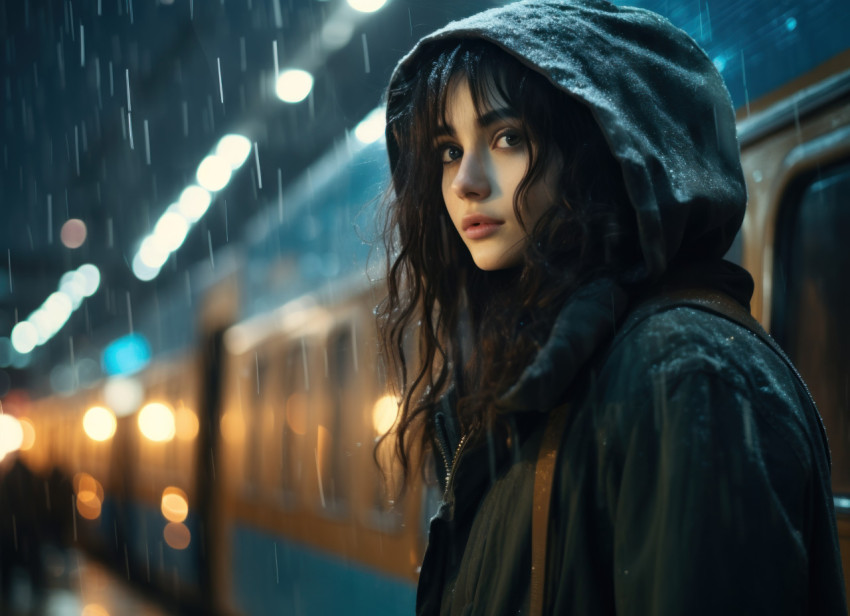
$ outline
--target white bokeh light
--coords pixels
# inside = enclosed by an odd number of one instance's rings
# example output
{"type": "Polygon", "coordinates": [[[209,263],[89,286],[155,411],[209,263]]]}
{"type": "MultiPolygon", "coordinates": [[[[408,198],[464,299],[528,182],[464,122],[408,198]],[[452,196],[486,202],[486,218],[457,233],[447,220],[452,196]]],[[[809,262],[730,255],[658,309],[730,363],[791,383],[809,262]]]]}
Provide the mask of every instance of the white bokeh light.
{"type": "Polygon", "coordinates": [[[204,215],[209,207],[211,202],[211,196],[208,191],[196,185],[193,185],[188,187],[182,192],[176,207],[178,212],[190,223],[194,223],[204,215]]]}
{"type": "Polygon", "coordinates": [[[38,331],[34,325],[27,321],[22,321],[15,325],[11,333],[11,339],[14,349],[21,354],[26,354],[31,352],[39,342],[39,335],[38,331]]]}
{"type": "Polygon", "coordinates": [[[53,336],[66,323],[73,311],[73,302],[65,293],[59,292],[53,292],[43,304],[43,309],[48,313],[53,329],[53,336]]]}
{"type": "Polygon", "coordinates": [[[143,263],[140,255],[138,252],[134,258],[132,264],[132,269],[135,276],[142,281],[149,281],[155,278],[160,273],[160,268],[153,268],[143,263]]]}
{"type": "Polygon", "coordinates": [[[375,12],[383,7],[387,2],[387,0],[347,0],[348,4],[354,9],[360,12],[367,13],[375,12]]]}
{"type": "Polygon", "coordinates": [[[154,402],[146,405],[140,410],[138,417],[138,425],[143,435],[150,440],[156,442],[163,442],[172,440],[176,432],[175,418],[172,410],[164,404],[154,402]]]}
{"type": "Polygon", "coordinates": [[[156,239],[157,244],[170,252],[177,250],[183,243],[189,230],[189,224],[183,216],[174,211],[166,211],[160,218],[155,227],[153,235],[156,239]]]}
{"type": "Polygon", "coordinates": [[[85,278],[85,290],[84,294],[86,297],[90,297],[96,292],[100,285],[101,277],[99,269],[94,264],[84,264],[76,270],[85,278]]]}
{"type": "Polygon", "coordinates": [[[113,409],[117,416],[121,417],[129,415],[136,411],[142,404],[144,397],[144,390],[142,385],[136,378],[121,376],[110,377],[104,386],[103,391],[104,401],[113,409]]]}
{"type": "Polygon", "coordinates": [[[297,103],[303,101],[310,93],[312,89],[314,80],[312,75],[306,71],[298,69],[289,69],[282,72],[277,78],[275,90],[279,99],[288,103],[297,103]]]}
{"type": "Polygon", "coordinates": [[[355,137],[362,143],[366,144],[370,144],[377,141],[383,137],[386,125],[385,115],[386,111],[384,107],[378,107],[372,111],[358,124],[354,130],[355,137]]]}
{"type": "Polygon", "coordinates": [[[211,155],[204,158],[197,170],[196,177],[199,184],[208,191],[214,192],[222,190],[230,181],[232,174],[230,162],[222,157],[215,155],[211,155]]]}
{"type": "Polygon", "coordinates": [[[238,168],[245,162],[250,153],[252,145],[250,139],[238,134],[230,134],[223,136],[217,145],[215,152],[217,156],[227,161],[233,171],[238,168]]]}
{"type": "Polygon", "coordinates": [[[10,452],[18,450],[22,445],[24,438],[24,433],[19,420],[13,416],[6,414],[0,414],[0,459],[10,452]]]}
{"type": "Polygon", "coordinates": [[[158,243],[154,236],[147,236],[142,242],[138,254],[143,264],[152,269],[159,269],[164,265],[168,258],[169,254],[168,250],[158,243]]]}

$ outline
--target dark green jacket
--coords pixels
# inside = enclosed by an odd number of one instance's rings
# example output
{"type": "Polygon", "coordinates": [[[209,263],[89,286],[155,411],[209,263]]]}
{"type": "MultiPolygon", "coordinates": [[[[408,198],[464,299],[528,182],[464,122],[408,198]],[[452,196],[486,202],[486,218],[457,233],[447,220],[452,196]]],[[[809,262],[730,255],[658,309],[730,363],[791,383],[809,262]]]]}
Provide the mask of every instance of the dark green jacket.
{"type": "Polygon", "coordinates": [[[828,450],[820,420],[792,371],[769,346],[734,322],[704,311],[680,307],[650,315],[626,333],[616,334],[637,302],[668,284],[717,289],[748,305],[753,283],[746,271],[721,261],[742,222],[747,202],[732,106],[725,85],[710,59],[689,36],[655,13],[596,0],[524,0],[456,22],[420,41],[394,71],[387,97],[387,147],[392,168],[404,155],[394,139],[394,123],[404,121],[410,104],[404,87],[441,47],[460,37],[486,40],[512,54],[590,109],[620,167],[637,223],[643,259],[616,279],[598,279],[577,290],[564,306],[544,347],[499,401],[512,432],[510,443],[492,436],[460,446],[451,391],[433,418],[437,435],[434,447],[439,477],[452,476],[432,528],[419,580],[418,614],[524,614],[529,602],[531,517],[535,462],[546,414],[566,401],[570,404],[569,424],[560,448],[552,502],[546,603],[550,613],[584,615],[847,614],[830,489],[828,450]]]}
{"type": "MultiPolygon", "coordinates": [[[[643,616],[740,614],[757,615],[847,614],[829,479],[828,449],[819,418],[800,382],[777,354],[750,331],[727,319],[692,307],[677,307],[647,316],[589,361],[590,369],[577,374],[565,398],[570,401],[569,422],[560,450],[553,493],[547,567],[547,614],[643,616]]],[[[535,465],[544,416],[529,410],[511,413],[515,443],[481,443],[461,449],[442,508],[431,522],[429,547],[421,571],[418,614],[526,614],[529,602],[531,515],[535,465]]],[[[449,395],[438,417],[438,452],[453,452],[457,446],[457,431],[449,395]]]]}

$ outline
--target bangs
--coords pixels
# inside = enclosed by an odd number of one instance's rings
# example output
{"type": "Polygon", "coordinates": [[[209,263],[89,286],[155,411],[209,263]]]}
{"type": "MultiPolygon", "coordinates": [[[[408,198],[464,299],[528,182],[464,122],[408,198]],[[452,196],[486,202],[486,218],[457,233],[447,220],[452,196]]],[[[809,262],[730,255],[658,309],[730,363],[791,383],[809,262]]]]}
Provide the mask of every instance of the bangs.
{"type": "Polygon", "coordinates": [[[468,85],[475,110],[479,117],[492,110],[497,103],[501,106],[505,105],[523,117],[522,102],[532,92],[527,92],[531,70],[506,53],[493,53],[494,45],[485,42],[464,40],[451,48],[445,49],[433,58],[427,80],[428,103],[419,111],[426,111],[429,117],[422,123],[428,125],[430,135],[435,135],[439,127],[447,125],[447,111],[449,95],[460,79],[468,85]]]}

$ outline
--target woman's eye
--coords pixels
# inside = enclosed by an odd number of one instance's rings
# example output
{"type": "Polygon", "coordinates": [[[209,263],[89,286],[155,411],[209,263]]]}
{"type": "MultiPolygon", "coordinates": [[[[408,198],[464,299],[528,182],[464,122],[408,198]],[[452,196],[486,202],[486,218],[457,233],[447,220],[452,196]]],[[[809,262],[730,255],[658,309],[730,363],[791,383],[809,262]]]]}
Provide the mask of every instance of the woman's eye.
{"type": "Polygon", "coordinates": [[[459,147],[452,145],[446,145],[441,150],[441,157],[443,163],[449,163],[453,162],[458,159],[462,156],[462,151],[459,147]]]}
{"type": "Polygon", "coordinates": [[[522,138],[521,134],[512,131],[503,133],[498,137],[497,142],[497,147],[507,147],[509,148],[514,147],[522,143],[522,138]]]}

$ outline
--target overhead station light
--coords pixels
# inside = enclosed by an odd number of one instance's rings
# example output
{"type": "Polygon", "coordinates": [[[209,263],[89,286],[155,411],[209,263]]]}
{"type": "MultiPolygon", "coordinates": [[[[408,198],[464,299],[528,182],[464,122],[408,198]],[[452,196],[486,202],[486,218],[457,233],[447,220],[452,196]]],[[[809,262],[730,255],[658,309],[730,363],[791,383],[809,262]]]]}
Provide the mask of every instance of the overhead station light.
{"type": "Polygon", "coordinates": [[[154,280],[170,255],[181,247],[193,225],[203,217],[212,203],[213,194],[224,189],[233,177],[233,173],[242,166],[250,153],[252,145],[246,136],[235,134],[227,134],[220,139],[212,153],[205,157],[199,165],[196,174],[197,184],[192,184],[183,190],[178,200],[170,205],[155,224],[153,233],[143,238],[132,263],[133,274],[140,280],[146,281],[154,280]]]}
{"type": "Polygon", "coordinates": [[[348,4],[354,9],[360,12],[367,13],[372,13],[377,11],[383,7],[387,2],[387,0],[347,0],[348,4]]]}
{"type": "Polygon", "coordinates": [[[42,305],[30,314],[27,319],[15,325],[10,336],[13,347],[20,354],[28,354],[37,346],[45,343],[58,333],[76,309],[81,305],[84,298],[89,297],[97,291],[100,283],[100,273],[97,267],[91,264],[85,264],[77,269],[65,273],[60,279],[59,290],[51,294],[42,305]]]}
{"type": "Polygon", "coordinates": [[[355,127],[354,132],[355,136],[360,142],[368,145],[377,141],[383,137],[386,125],[386,108],[382,106],[373,110],[355,127]]]}
{"type": "Polygon", "coordinates": [[[275,92],[279,99],[288,103],[297,103],[302,101],[307,98],[311,91],[313,86],[314,80],[313,76],[308,72],[300,69],[289,69],[282,72],[277,78],[275,92]]]}

